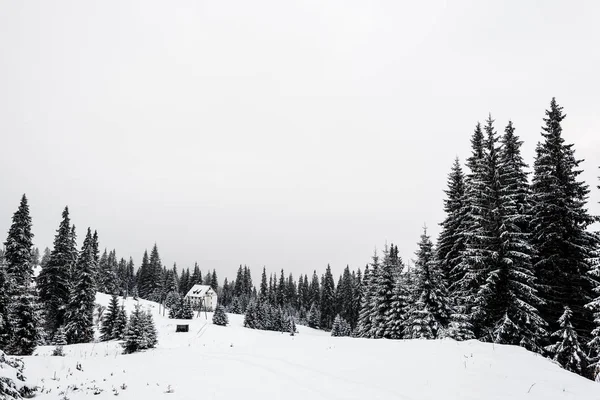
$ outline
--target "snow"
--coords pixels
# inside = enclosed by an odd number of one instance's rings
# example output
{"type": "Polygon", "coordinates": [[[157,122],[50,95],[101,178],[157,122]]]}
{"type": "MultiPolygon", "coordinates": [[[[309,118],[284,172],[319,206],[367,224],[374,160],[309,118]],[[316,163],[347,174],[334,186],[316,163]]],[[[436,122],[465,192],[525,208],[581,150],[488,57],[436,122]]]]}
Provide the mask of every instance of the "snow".
{"type": "MultiPolygon", "coordinates": [[[[56,399],[65,393],[70,400],[87,399],[102,390],[95,398],[110,398],[117,392],[120,399],[253,399],[385,399],[428,400],[536,399],[543,400],[568,399],[600,399],[600,385],[562,369],[547,359],[518,347],[487,344],[475,341],[457,342],[450,340],[380,340],[331,337],[329,333],[299,326],[297,335],[248,329],[243,327],[243,316],[229,314],[230,326],[224,327],[212,325],[212,312],[190,321],[190,333],[175,333],[175,321],[162,316],[156,303],[140,300],[140,304],[153,312],[160,342],[156,349],[124,356],[117,341],[64,346],[66,357],[51,357],[52,346],[40,347],[34,356],[25,357],[25,373],[29,385],[38,385],[46,393],[38,394],[37,399],[56,399]]],[[[97,302],[106,306],[111,296],[98,293],[97,302]]],[[[134,309],[135,301],[129,297],[125,303],[128,314],[134,309]]]]}

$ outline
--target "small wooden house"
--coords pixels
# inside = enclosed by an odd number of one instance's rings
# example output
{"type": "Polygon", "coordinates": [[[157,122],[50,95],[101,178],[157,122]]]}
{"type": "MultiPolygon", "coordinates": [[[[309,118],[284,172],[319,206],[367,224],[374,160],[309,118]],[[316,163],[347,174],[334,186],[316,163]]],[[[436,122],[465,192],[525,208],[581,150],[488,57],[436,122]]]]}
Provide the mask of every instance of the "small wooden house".
{"type": "Polygon", "coordinates": [[[212,311],[216,308],[217,302],[217,294],[210,286],[206,285],[200,285],[196,284],[188,292],[185,297],[185,298],[190,300],[193,308],[198,309],[202,309],[208,311],[212,311]]]}

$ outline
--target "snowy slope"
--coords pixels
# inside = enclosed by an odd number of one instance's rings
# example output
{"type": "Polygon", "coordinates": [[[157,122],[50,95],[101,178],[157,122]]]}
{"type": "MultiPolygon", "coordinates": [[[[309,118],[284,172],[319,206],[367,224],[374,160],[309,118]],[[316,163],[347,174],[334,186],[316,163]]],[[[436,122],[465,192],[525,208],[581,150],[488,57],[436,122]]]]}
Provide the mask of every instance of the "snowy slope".
{"type": "MultiPolygon", "coordinates": [[[[56,399],[65,389],[68,399],[107,398],[118,392],[120,399],[150,400],[166,398],[177,399],[369,399],[445,400],[458,399],[535,399],[544,400],[567,399],[600,399],[600,385],[563,370],[546,359],[517,347],[486,344],[473,341],[459,343],[450,340],[434,341],[403,341],[333,338],[326,333],[299,326],[300,333],[294,337],[281,333],[251,330],[242,327],[243,316],[229,315],[230,327],[220,327],[206,321],[204,315],[191,321],[190,333],[175,333],[175,322],[158,314],[158,304],[140,300],[141,305],[153,311],[159,334],[159,348],[142,353],[123,355],[117,342],[65,346],[66,357],[50,357],[51,347],[41,347],[34,356],[25,358],[28,383],[41,386],[48,394],[38,395],[39,399],[56,399]],[[104,390],[94,398],[94,387],[104,390]],[[75,369],[79,361],[82,371],[75,369]]],[[[96,300],[107,306],[109,296],[100,293],[96,300]]],[[[126,305],[128,313],[134,308],[134,301],[128,298],[126,305]]]]}

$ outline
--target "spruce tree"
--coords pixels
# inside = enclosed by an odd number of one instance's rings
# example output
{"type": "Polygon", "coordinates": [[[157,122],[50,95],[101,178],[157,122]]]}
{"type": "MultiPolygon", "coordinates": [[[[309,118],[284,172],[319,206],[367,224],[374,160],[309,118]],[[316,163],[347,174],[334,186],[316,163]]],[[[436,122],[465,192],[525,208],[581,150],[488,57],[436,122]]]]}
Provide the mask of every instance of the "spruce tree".
{"type": "Polygon", "coordinates": [[[62,216],[62,220],[58,229],[54,241],[54,246],[49,261],[41,270],[37,280],[37,285],[41,299],[45,308],[46,321],[48,326],[48,332],[53,334],[59,326],[64,325],[64,317],[67,305],[70,299],[70,273],[73,263],[72,238],[68,207],[65,207],[62,216]]]}
{"type": "Polygon", "coordinates": [[[335,317],[335,291],[334,282],[330,266],[328,265],[325,273],[322,288],[320,310],[321,317],[320,328],[327,330],[331,329],[332,324],[335,317]]]}
{"type": "Polygon", "coordinates": [[[147,333],[145,323],[145,316],[139,304],[137,304],[129,319],[125,336],[125,340],[123,344],[125,354],[132,353],[147,348],[148,344],[147,333]]]}
{"type": "Polygon", "coordinates": [[[414,287],[411,288],[411,298],[405,326],[405,337],[417,339],[423,338],[428,339],[441,337],[449,321],[451,312],[449,307],[447,294],[442,273],[434,258],[433,245],[425,229],[418,244],[419,248],[416,254],[414,287]]]}
{"type": "Polygon", "coordinates": [[[484,136],[481,125],[477,124],[471,140],[472,154],[467,160],[469,171],[465,179],[465,197],[462,223],[459,234],[464,236],[464,250],[461,255],[459,264],[450,272],[450,280],[452,284],[450,290],[455,301],[456,313],[463,315],[459,318],[465,319],[472,325],[477,334],[481,335],[485,328],[481,320],[485,315],[485,306],[480,290],[485,283],[490,270],[495,268],[496,263],[493,257],[493,251],[498,248],[498,244],[492,242],[498,238],[497,232],[498,222],[496,214],[497,187],[490,183],[495,178],[494,171],[497,167],[497,140],[494,135],[491,117],[487,121],[486,130],[488,134],[487,141],[484,136]]]}
{"type": "Polygon", "coordinates": [[[83,343],[90,342],[94,339],[93,320],[93,316],[95,304],[96,288],[94,276],[94,272],[96,269],[93,242],[93,238],[89,227],[87,233],[74,273],[70,299],[65,317],[67,339],[69,343],[83,343]]]}
{"type": "Polygon", "coordinates": [[[29,208],[26,196],[23,195],[18,209],[14,214],[12,220],[12,224],[9,230],[7,239],[4,244],[5,248],[4,256],[6,265],[6,271],[14,286],[12,291],[17,291],[30,286],[34,266],[31,261],[33,252],[33,235],[31,231],[32,221],[29,212],[29,208]]]}
{"type": "Polygon", "coordinates": [[[268,295],[268,289],[266,275],[266,269],[264,266],[262,274],[259,295],[261,299],[262,300],[266,300],[268,295]]]}
{"type": "Polygon", "coordinates": [[[373,302],[376,274],[379,267],[378,255],[375,252],[372,258],[371,268],[370,270],[368,264],[365,268],[365,272],[363,280],[363,291],[362,300],[357,327],[357,336],[368,338],[371,334],[373,309],[373,302]]]}
{"type": "Polygon", "coordinates": [[[213,315],[212,322],[216,325],[225,326],[229,323],[228,318],[223,307],[220,305],[218,305],[213,315]]]}
{"type": "Polygon", "coordinates": [[[23,355],[31,355],[35,349],[38,338],[38,326],[40,322],[35,311],[35,292],[31,286],[33,271],[32,259],[33,247],[33,235],[31,231],[32,224],[27,199],[23,194],[18,210],[14,213],[5,246],[3,266],[0,266],[0,283],[3,287],[4,294],[0,296],[0,313],[5,314],[0,316],[0,344],[5,343],[12,354],[23,355]]]}
{"type": "Polygon", "coordinates": [[[597,238],[586,228],[595,221],[587,212],[585,205],[589,190],[588,185],[578,180],[580,160],[575,159],[573,144],[565,144],[561,124],[565,116],[553,97],[547,112],[542,134],[543,139],[536,149],[532,187],[532,201],[531,242],[536,251],[534,265],[540,288],[540,295],[545,302],[540,308],[541,315],[555,331],[556,322],[561,315],[563,306],[568,306],[572,313],[572,323],[575,330],[585,338],[593,328],[593,314],[584,306],[595,298],[593,290],[598,284],[589,274],[592,268],[590,260],[597,245],[597,238]]]}
{"type": "Polygon", "coordinates": [[[29,287],[26,291],[20,294],[15,298],[11,315],[13,315],[12,337],[8,348],[10,353],[14,355],[32,355],[35,349],[39,338],[38,329],[39,320],[35,312],[35,306],[34,291],[29,287]]]}
{"type": "Polygon", "coordinates": [[[308,324],[309,327],[315,329],[319,329],[320,327],[320,322],[321,320],[320,313],[315,303],[313,303],[309,311],[308,324]]]}
{"type": "Polygon", "coordinates": [[[435,255],[446,282],[447,287],[451,287],[454,282],[452,279],[457,277],[455,269],[460,263],[462,254],[465,249],[465,237],[464,233],[460,228],[464,226],[466,209],[465,204],[465,178],[458,158],[456,158],[453,165],[447,181],[448,188],[445,192],[446,196],[444,200],[444,210],[446,217],[440,225],[441,229],[439,236],[435,255]]]}
{"type": "Polygon", "coordinates": [[[554,344],[546,347],[555,361],[559,363],[563,368],[569,371],[580,374],[584,371],[587,362],[587,358],[580,344],[578,335],[572,324],[573,313],[568,306],[565,306],[564,311],[558,321],[559,329],[551,335],[556,340],[554,344]]]}
{"type": "Polygon", "coordinates": [[[115,339],[113,333],[119,317],[119,303],[117,295],[112,295],[109,305],[104,315],[101,326],[100,331],[100,341],[106,341],[115,339]]]}
{"type": "Polygon", "coordinates": [[[111,335],[113,339],[121,340],[124,339],[127,327],[127,315],[124,306],[121,306],[118,311],[116,318],[114,322],[112,333],[111,335]]]}
{"type": "Polygon", "coordinates": [[[533,351],[541,352],[539,345],[541,338],[546,335],[545,329],[546,323],[540,316],[537,307],[543,303],[538,296],[532,262],[533,249],[530,244],[529,226],[530,216],[528,177],[524,170],[527,167],[520,154],[521,143],[515,134],[513,125],[510,121],[502,138],[502,146],[500,154],[498,179],[500,183],[499,214],[500,219],[498,260],[497,269],[490,273],[487,284],[484,288],[484,294],[487,298],[487,318],[493,333],[493,340],[498,343],[520,345],[533,351]]]}

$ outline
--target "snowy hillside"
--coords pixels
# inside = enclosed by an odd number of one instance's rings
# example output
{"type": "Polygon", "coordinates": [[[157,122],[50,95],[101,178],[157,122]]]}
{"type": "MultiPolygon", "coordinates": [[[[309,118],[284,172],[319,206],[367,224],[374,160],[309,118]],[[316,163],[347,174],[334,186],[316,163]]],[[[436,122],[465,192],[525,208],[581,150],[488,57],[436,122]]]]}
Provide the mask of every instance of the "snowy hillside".
{"type": "MultiPolygon", "coordinates": [[[[58,399],[64,394],[71,400],[91,398],[110,398],[117,393],[120,399],[265,399],[404,399],[408,400],[495,399],[600,399],[600,385],[563,370],[546,359],[517,347],[486,344],[473,341],[459,343],[450,340],[424,341],[399,341],[341,338],[331,338],[328,333],[299,326],[299,334],[293,337],[287,334],[246,329],[242,327],[243,316],[229,314],[230,324],[227,328],[211,324],[211,314],[192,320],[189,333],[175,333],[175,322],[159,314],[158,304],[141,300],[142,306],[152,310],[159,333],[158,349],[124,356],[117,342],[65,346],[66,357],[50,357],[52,347],[39,347],[35,356],[25,357],[27,382],[44,389],[45,394],[37,395],[41,399],[58,399]]],[[[109,296],[98,293],[97,303],[108,305],[109,296]]],[[[125,302],[128,314],[133,310],[135,302],[130,298],[125,302]]]]}

